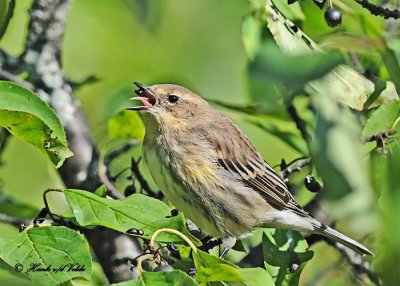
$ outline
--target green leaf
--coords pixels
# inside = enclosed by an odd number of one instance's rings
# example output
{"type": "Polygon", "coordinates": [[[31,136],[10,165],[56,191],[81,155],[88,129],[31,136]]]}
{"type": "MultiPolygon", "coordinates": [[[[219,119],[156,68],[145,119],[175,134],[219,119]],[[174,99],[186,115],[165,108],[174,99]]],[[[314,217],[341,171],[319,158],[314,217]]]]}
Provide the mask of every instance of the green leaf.
{"type": "Polygon", "coordinates": [[[379,272],[383,281],[382,285],[396,285],[398,278],[398,265],[393,261],[399,261],[400,257],[400,220],[398,219],[400,215],[400,187],[398,178],[400,167],[400,148],[396,148],[386,155],[376,152],[371,153],[372,158],[372,171],[375,190],[379,196],[379,204],[381,212],[381,219],[382,235],[380,239],[379,247],[382,254],[378,262],[377,260],[379,272]]]}
{"type": "Polygon", "coordinates": [[[254,113],[251,113],[252,115],[261,114],[272,116],[274,116],[283,120],[289,119],[285,105],[284,100],[285,91],[281,85],[277,84],[277,82],[265,77],[261,74],[247,72],[247,79],[252,102],[255,104],[247,107],[251,107],[258,112],[254,113]]]}
{"type": "Polygon", "coordinates": [[[40,99],[38,95],[14,83],[4,81],[0,81],[0,125],[6,128],[15,136],[20,139],[33,145],[53,163],[57,168],[61,166],[65,159],[72,156],[72,152],[68,148],[64,129],[55,113],[45,102],[40,99]]]}
{"type": "Polygon", "coordinates": [[[287,18],[293,21],[303,21],[305,20],[305,16],[303,12],[299,3],[300,2],[296,2],[289,5],[287,0],[275,0],[274,3],[277,7],[280,12],[287,18]]]}
{"type": "MultiPolygon", "coordinates": [[[[306,90],[309,94],[317,96],[329,96],[350,107],[357,110],[363,110],[364,105],[368,98],[375,91],[374,83],[346,65],[339,65],[329,73],[322,78],[313,81],[306,85],[306,90]]],[[[322,49],[306,35],[294,24],[283,16],[279,9],[274,5],[275,1],[267,0],[267,17],[268,27],[279,47],[286,53],[292,55],[315,55],[322,52],[322,49]]],[[[379,102],[384,103],[399,99],[397,93],[392,90],[388,90],[384,93],[380,93],[379,102]]],[[[372,108],[380,103],[375,103],[368,107],[372,108]]]]}
{"type": "Polygon", "coordinates": [[[114,286],[173,286],[193,286],[200,285],[195,282],[193,278],[190,277],[185,273],[179,270],[171,270],[173,271],[155,272],[143,272],[140,277],[134,280],[117,283],[111,285],[114,286]]]}
{"type": "Polygon", "coordinates": [[[106,198],[107,194],[107,187],[106,189],[105,185],[100,185],[94,192],[94,194],[100,197],[105,198],[106,198]]]}
{"type": "Polygon", "coordinates": [[[270,41],[264,44],[255,58],[249,65],[247,74],[251,98],[253,102],[258,103],[254,109],[260,113],[274,116],[283,119],[287,119],[288,117],[284,102],[284,98],[288,93],[288,91],[295,92],[303,88],[306,83],[314,79],[319,78],[331,70],[342,61],[341,56],[337,53],[291,56],[282,53],[276,45],[270,41]]]}
{"type": "Polygon", "coordinates": [[[272,277],[276,277],[275,285],[298,285],[301,273],[307,261],[309,261],[313,256],[313,251],[307,251],[308,246],[303,237],[297,231],[275,229],[277,230],[271,230],[263,233],[263,238],[262,243],[263,247],[264,259],[267,264],[266,266],[272,277]]]}
{"type": "Polygon", "coordinates": [[[256,286],[261,285],[274,285],[274,282],[268,272],[260,268],[240,268],[233,264],[202,251],[198,251],[197,255],[194,254],[193,257],[197,272],[195,278],[200,283],[223,281],[225,282],[234,281],[242,282],[246,285],[252,285],[256,286]]]}
{"type": "Polygon", "coordinates": [[[111,118],[108,122],[108,134],[111,139],[115,139],[119,138],[126,139],[135,139],[142,140],[144,136],[144,127],[142,122],[137,112],[127,111],[128,110],[123,110],[111,118]]]}
{"type": "Polygon", "coordinates": [[[385,41],[386,39],[387,48],[382,52],[382,56],[385,66],[388,71],[395,86],[398,92],[400,89],[400,40],[396,37],[397,38],[390,37],[386,37],[385,41]]]}
{"type": "Polygon", "coordinates": [[[307,82],[321,77],[333,69],[333,68],[344,61],[339,53],[317,53],[302,55],[290,56],[281,52],[277,46],[271,42],[267,42],[260,50],[259,54],[256,57],[250,64],[250,74],[254,77],[266,77],[272,80],[283,83],[286,88],[290,87],[294,89],[302,88],[307,82]]]}
{"type": "MultiPolygon", "coordinates": [[[[141,194],[134,194],[121,200],[106,199],[86,191],[70,189],[65,189],[64,193],[78,223],[82,226],[86,226],[101,225],[124,233],[129,229],[134,228],[144,230],[143,238],[149,239],[156,230],[162,228],[170,228],[175,229],[183,233],[194,241],[194,243],[199,244],[198,240],[191,236],[185,227],[185,221],[182,213],[171,218],[171,210],[167,205],[160,201],[141,194]]],[[[158,241],[165,242],[182,242],[182,240],[174,235],[166,233],[161,233],[157,238],[158,241]]]]}
{"type": "Polygon", "coordinates": [[[330,198],[337,199],[352,191],[369,194],[371,189],[366,161],[364,159],[363,146],[361,140],[361,129],[355,114],[348,109],[339,104],[332,98],[325,96],[314,96],[313,101],[314,105],[319,114],[317,118],[316,128],[314,137],[315,139],[310,146],[312,157],[319,175],[321,176],[324,183],[324,187],[327,191],[326,195],[330,198]]]}
{"type": "Polygon", "coordinates": [[[6,5],[7,7],[7,11],[4,15],[0,15],[0,40],[2,39],[6,31],[10,21],[13,15],[15,7],[15,0],[10,0],[7,6],[6,1],[1,1],[0,6],[0,11],[3,12],[5,8],[6,5]]]}
{"type": "Polygon", "coordinates": [[[293,132],[280,130],[280,128],[270,120],[264,120],[260,118],[249,117],[245,119],[245,120],[255,125],[265,131],[275,136],[282,141],[287,144],[300,153],[305,155],[309,153],[308,152],[307,146],[302,138],[300,134],[297,134],[293,132]]]}
{"type": "Polygon", "coordinates": [[[173,271],[155,272],[142,272],[142,278],[144,283],[141,285],[158,286],[193,286],[198,285],[193,279],[183,272],[178,270],[173,271]]]}
{"type": "Polygon", "coordinates": [[[6,263],[11,267],[21,271],[19,272],[32,279],[33,283],[37,285],[57,285],[77,277],[89,279],[92,271],[92,260],[90,255],[88,243],[82,235],[66,227],[37,227],[21,232],[14,237],[8,238],[0,238],[0,259],[6,263]],[[39,268],[46,269],[46,271],[32,271],[34,265],[39,268]]]}
{"type": "Polygon", "coordinates": [[[387,131],[392,129],[400,131],[400,126],[399,122],[400,118],[400,104],[399,100],[394,102],[391,102],[383,105],[376,109],[368,119],[362,131],[363,136],[367,136],[372,135],[383,131],[387,131]]]}
{"type": "Polygon", "coordinates": [[[242,38],[246,52],[250,59],[253,59],[257,53],[261,45],[261,38],[262,28],[261,21],[257,20],[252,14],[249,14],[244,17],[242,24],[242,38]]]}
{"type": "MultiPolygon", "coordinates": [[[[261,101],[260,103],[242,104],[234,104],[214,99],[209,99],[208,97],[207,101],[215,104],[225,108],[243,113],[247,114],[256,115],[265,115],[271,113],[269,112],[270,108],[263,104],[266,100],[261,101]]],[[[281,102],[283,97],[279,96],[279,100],[278,98],[277,101],[281,102]]],[[[282,108],[284,113],[285,112],[285,108],[282,108]]],[[[281,108],[283,104],[280,103],[281,108]]]]}
{"type": "Polygon", "coordinates": [[[263,9],[265,5],[265,1],[267,0],[249,0],[250,4],[250,6],[254,9],[263,9]]]}

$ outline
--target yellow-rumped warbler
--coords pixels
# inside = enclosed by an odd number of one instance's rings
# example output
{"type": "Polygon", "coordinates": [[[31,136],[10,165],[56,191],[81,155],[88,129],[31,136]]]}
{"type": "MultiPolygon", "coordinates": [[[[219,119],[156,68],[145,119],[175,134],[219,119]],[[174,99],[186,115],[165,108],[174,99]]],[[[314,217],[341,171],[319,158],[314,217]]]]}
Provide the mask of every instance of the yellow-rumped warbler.
{"type": "Polygon", "coordinates": [[[242,131],[227,118],[215,110],[204,100],[186,88],[177,85],[163,84],[148,87],[136,82],[137,87],[135,99],[139,100],[145,105],[127,108],[131,110],[142,110],[141,115],[146,129],[143,145],[142,155],[155,182],[168,199],[203,231],[217,238],[222,238],[224,249],[223,256],[235,243],[237,238],[249,233],[254,227],[270,227],[294,230],[319,234],[339,242],[361,254],[373,255],[366,247],[316,220],[301,208],[295,201],[284,182],[265,161],[242,131]]]}

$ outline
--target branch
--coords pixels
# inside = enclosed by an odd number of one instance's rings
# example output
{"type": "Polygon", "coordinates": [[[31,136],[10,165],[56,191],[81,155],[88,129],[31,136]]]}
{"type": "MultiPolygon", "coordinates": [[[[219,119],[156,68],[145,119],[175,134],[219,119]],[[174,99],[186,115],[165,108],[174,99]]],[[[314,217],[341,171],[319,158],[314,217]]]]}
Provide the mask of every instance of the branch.
{"type": "Polygon", "coordinates": [[[66,185],[71,188],[77,188],[91,190],[95,189],[101,184],[96,174],[96,163],[98,156],[92,140],[87,122],[80,105],[80,102],[74,97],[72,89],[65,77],[61,67],[61,50],[68,10],[70,1],[66,0],[35,0],[30,11],[31,19],[29,26],[28,35],[25,52],[21,57],[26,69],[30,75],[30,79],[37,88],[37,92],[53,107],[65,128],[69,146],[75,155],[65,162],[60,169],[60,173],[66,185]]]}
{"type": "Polygon", "coordinates": [[[11,216],[4,214],[0,213],[0,222],[6,223],[18,227],[22,224],[27,223],[28,220],[11,216]]]}
{"type": "MultiPolygon", "coordinates": [[[[68,10],[71,0],[34,0],[30,12],[30,19],[27,36],[25,51],[19,58],[14,58],[1,51],[2,61],[2,69],[0,77],[16,82],[36,91],[55,111],[60,119],[65,129],[69,146],[75,156],[65,161],[59,172],[67,188],[77,188],[91,191],[96,189],[101,183],[97,173],[98,159],[98,154],[91,136],[88,124],[83,112],[79,101],[75,98],[71,84],[66,79],[62,69],[61,60],[62,46],[68,10]],[[29,74],[27,82],[14,75],[23,71],[29,74]]],[[[100,229],[96,228],[87,232],[87,236],[91,246],[104,270],[110,282],[118,282],[132,278],[136,274],[114,263],[118,257],[125,256],[127,251],[137,248],[137,242],[132,238],[109,229],[100,229]],[[118,243],[122,238],[123,244],[118,243]]],[[[130,255],[136,255],[133,250],[130,255]]]]}
{"type": "Polygon", "coordinates": [[[308,244],[311,245],[319,241],[324,241],[339,251],[347,262],[349,263],[353,270],[353,273],[357,276],[367,275],[368,278],[376,285],[382,285],[382,282],[378,274],[373,271],[369,262],[365,260],[363,256],[357,253],[351,249],[339,243],[322,236],[313,234],[307,237],[306,238],[308,244]]]}
{"type": "MultiPolygon", "coordinates": [[[[362,274],[366,274],[372,282],[376,285],[382,285],[379,276],[372,270],[368,261],[363,258],[363,256],[357,253],[351,249],[341,244],[326,237],[320,235],[314,234],[304,236],[309,246],[313,245],[315,243],[320,241],[324,241],[338,250],[343,256],[353,269],[355,274],[359,276],[362,274]]],[[[314,217],[318,220],[323,222],[333,228],[335,223],[334,223],[329,216],[325,209],[321,203],[321,201],[325,193],[322,188],[321,191],[303,208],[308,212],[314,217]]]]}
{"type": "Polygon", "coordinates": [[[349,264],[351,265],[357,275],[364,274],[366,274],[371,281],[376,285],[382,285],[382,282],[378,275],[371,269],[370,263],[366,260],[362,258],[364,257],[349,248],[339,243],[335,242],[334,241],[333,245],[337,250],[341,252],[341,253],[349,264]]]}

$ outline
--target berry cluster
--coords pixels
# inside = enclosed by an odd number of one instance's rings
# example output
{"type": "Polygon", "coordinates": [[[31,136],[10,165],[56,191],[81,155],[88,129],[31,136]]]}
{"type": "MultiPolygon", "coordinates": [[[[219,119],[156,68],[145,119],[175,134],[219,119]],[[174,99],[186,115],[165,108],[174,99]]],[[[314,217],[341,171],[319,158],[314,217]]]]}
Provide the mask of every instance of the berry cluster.
{"type": "MultiPolygon", "coordinates": [[[[313,0],[314,3],[322,10],[326,2],[328,1],[328,7],[324,14],[325,22],[331,27],[339,26],[342,22],[342,12],[332,6],[332,0],[313,0]]],[[[390,18],[399,19],[400,17],[400,10],[395,9],[393,10],[376,5],[371,3],[366,0],[354,0],[364,8],[370,11],[371,14],[377,16],[381,16],[386,19],[390,18]]],[[[292,4],[298,0],[288,0],[288,4],[292,4]]]]}

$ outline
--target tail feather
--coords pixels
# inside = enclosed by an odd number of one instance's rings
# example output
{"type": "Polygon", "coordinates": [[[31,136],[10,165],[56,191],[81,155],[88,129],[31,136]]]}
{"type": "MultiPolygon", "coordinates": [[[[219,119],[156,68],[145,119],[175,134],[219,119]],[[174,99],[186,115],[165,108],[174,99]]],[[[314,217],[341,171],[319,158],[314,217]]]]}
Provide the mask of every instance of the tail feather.
{"type": "Polygon", "coordinates": [[[360,254],[365,255],[370,255],[374,256],[374,254],[364,246],[356,241],[331,228],[330,227],[323,224],[317,225],[314,224],[314,233],[327,237],[344,245],[355,251],[360,254]]]}

